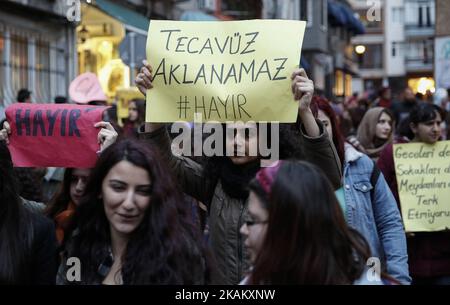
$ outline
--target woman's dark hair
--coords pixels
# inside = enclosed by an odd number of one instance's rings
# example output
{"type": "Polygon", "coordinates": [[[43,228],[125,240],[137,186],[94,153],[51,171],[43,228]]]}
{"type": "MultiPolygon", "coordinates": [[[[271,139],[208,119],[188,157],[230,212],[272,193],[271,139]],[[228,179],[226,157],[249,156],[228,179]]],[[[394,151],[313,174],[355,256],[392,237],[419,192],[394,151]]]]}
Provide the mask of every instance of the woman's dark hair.
{"type": "Polygon", "coordinates": [[[321,110],[329,117],[332,129],[333,134],[331,135],[337,152],[340,159],[342,168],[344,164],[345,158],[345,152],[344,145],[345,141],[340,131],[340,127],[335,113],[328,100],[322,97],[314,96],[313,97],[310,107],[314,115],[317,119],[318,114],[318,110],[321,110]]]}
{"type": "Polygon", "coordinates": [[[418,103],[411,111],[409,117],[409,122],[414,124],[417,125],[417,124],[427,122],[436,118],[438,113],[440,114],[442,119],[445,117],[441,108],[436,105],[432,104],[424,103],[418,103]]]}
{"type": "MultiPolygon", "coordinates": [[[[260,167],[260,158],[246,164],[239,165],[235,165],[227,155],[226,157],[227,137],[227,129],[230,127],[226,124],[220,124],[222,131],[222,156],[205,157],[203,161],[204,167],[204,172],[208,177],[207,181],[209,182],[207,186],[205,186],[206,192],[206,199],[203,203],[209,205],[210,201],[213,197],[217,183],[220,179],[224,192],[230,197],[245,200],[248,196],[248,190],[247,186],[249,181],[253,178],[260,167]]],[[[267,128],[266,139],[267,143],[267,147],[271,147],[272,143],[271,134],[271,123],[268,123],[265,128],[267,128]]],[[[256,122],[255,126],[258,139],[258,146],[260,141],[261,124],[256,122]]],[[[250,127],[242,130],[244,130],[246,139],[251,134],[250,127]]],[[[203,141],[211,135],[208,133],[203,133],[203,141]]],[[[237,133],[237,127],[232,131],[237,133]]]]}
{"type": "Polygon", "coordinates": [[[72,175],[74,168],[65,168],[63,180],[61,186],[59,190],[52,198],[45,209],[44,214],[50,218],[53,219],[61,212],[67,209],[68,205],[71,200],[70,194],[70,190],[72,175]]]}
{"type": "MultiPolygon", "coordinates": [[[[228,156],[215,156],[205,158],[203,162],[204,166],[204,171],[208,176],[209,183],[205,193],[207,198],[204,203],[208,205],[211,202],[207,201],[213,196],[217,182],[219,179],[225,192],[230,197],[244,200],[248,198],[248,184],[260,168],[262,156],[252,162],[245,164],[235,165],[228,156]]],[[[305,155],[299,120],[295,123],[282,123],[278,124],[279,147],[279,159],[304,159],[305,155]]],[[[261,147],[260,139],[264,139],[266,147],[273,147],[272,132],[272,128],[275,128],[274,123],[268,123],[264,125],[256,123],[257,134],[258,138],[258,147],[261,147]],[[260,137],[260,132],[266,127],[266,138],[260,137]]],[[[222,124],[222,134],[226,135],[226,124],[222,124]]],[[[223,147],[225,150],[226,144],[226,137],[224,135],[223,139],[223,147]]],[[[210,134],[204,134],[207,138],[210,134]]],[[[248,137],[248,130],[245,131],[248,137]]]]}
{"type": "Polygon", "coordinates": [[[29,267],[28,265],[33,233],[29,212],[23,207],[21,199],[19,196],[10,153],[5,143],[0,140],[0,284],[19,284],[24,282],[29,267]]]}
{"type": "Polygon", "coordinates": [[[302,161],[286,161],[281,166],[272,185],[270,197],[264,192],[258,180],[254,179],[250,184],[250,189],[256,193],[267,210],[269,215],[266,234],[260,252],[257,257],[251,273],[250,284],[351,284],[361,277],[365,267],[366,261],[370,255],[369,247],[363,237],[356,231],[348,227],[345,221],[343,213],[334,193],[332,186],[320,169],[313,165],[302,161]]]}
{"type": "Polygon", "coordinates": [[[163,161],[154,148],[132,139],[128,139],[118,142],[107,148],[101,155],[93,169],[83,197],[75,213],[74,224],[77,228],[72,247],[73,251],[68,255],[79,257],[81,261],[83,278],[83,283],[94,283],[104,280],[98,276],[98,269],[108,255],[108,247],[110,243],[110,226],[105,214],[102,199],[99,198],[102,193],[102,182],[108,173],[115,165],[124,160],[148,171],[152,184],[152,190],[150,198],[150,203],[140,224],[131,235],[122,258],[122,276],[124,284],[192,284],[203,283],[209,279],[206,271],[204,250],[198,232],[193,226],[189,217],[189,206],[184,205],[181,195],[177,189],[163,161]]]}

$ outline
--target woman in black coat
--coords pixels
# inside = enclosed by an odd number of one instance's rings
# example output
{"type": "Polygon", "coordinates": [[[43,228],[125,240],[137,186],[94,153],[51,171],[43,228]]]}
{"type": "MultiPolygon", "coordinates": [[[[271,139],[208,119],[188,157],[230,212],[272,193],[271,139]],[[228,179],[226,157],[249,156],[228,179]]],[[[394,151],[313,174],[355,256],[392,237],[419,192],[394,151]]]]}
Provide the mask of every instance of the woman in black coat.
{"type": "Polygon", "coordinates": [[[57,262],[56,239],[54,225],[50,220],[41,215],[31,211],[24,206],[19,196],[13,172],[13,166],[10,153],[5,143],[0,140],[0,284],[54,284],[56,280],[57,262]]]}

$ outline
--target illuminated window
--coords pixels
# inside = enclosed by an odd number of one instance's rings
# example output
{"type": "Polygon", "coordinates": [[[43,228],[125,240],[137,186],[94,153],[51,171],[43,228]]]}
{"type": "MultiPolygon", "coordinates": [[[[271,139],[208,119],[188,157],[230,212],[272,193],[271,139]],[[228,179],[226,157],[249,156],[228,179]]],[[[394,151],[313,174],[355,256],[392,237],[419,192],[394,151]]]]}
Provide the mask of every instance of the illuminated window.
{"type": "Polygon", "coordinates": [[[421,78],[413,78],[408,80],[408,86],[416,93],[426,94],[427,90],[430,90],[431,94],[435,92],[435,82],[433,78],[429,77],[423,77],[421,78]]]}
{"type": "Polygon", "coordinates": [[[50,102],[50,46],[49,42],[41,40],[37,40],[36,44],[35,53],[36,64],[35,68],[36,74],[36,98],[38,102],[50,102]]]}
{"type": "Polygon", "coordinates": [[[352,76],[349,74],[345,74],[345,96],[347,96],[347,97],[352,95],[352,76]]]}
{"type": "Polygon", "coordinates": [[[337,70],[335,73],[335,81],[334,92],[335,96],[343,96],[344,94],[344,74],[341,70],[337,70]]]}
{"type": "Polygon", "coordinates": [[[11,36],[11,49],[10,53],[11,57],[11,81],[12,87],[14,92],[18,92],[21,88],[28,88],[28,46],[27,37],[13,34],[11,36]]]}

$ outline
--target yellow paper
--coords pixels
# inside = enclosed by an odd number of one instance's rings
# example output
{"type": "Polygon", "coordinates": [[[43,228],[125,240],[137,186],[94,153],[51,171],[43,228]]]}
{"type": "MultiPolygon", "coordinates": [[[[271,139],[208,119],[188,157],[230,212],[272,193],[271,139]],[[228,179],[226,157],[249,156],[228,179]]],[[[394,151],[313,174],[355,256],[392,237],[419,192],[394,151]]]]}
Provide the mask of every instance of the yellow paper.
{"type": "Polygon", "coordinates": [[[432,145],[421,143],[398,144],[394,145],[394,160],[403,219],[405,226],[406,232],[435,231],[445,230],[450,228],[450,141],[442,141],[432,145]]]}
{"type": "Polygon", "coordinates": [[[291,73],[298,67],[306,23],[302,21],[272,20],[256,20],[223,22],[217,21],[203,22],[163,21],[151,20],[147,42],[147,59],[153,68],[154,88],[147,92],[147,103],[146,122],[194,121],[194,113],[199,113],[204,121],[217,121],[221,122],[236,121],[265,121],[296,122],[298,105],[294,100],[291,90],[291,73]]]}

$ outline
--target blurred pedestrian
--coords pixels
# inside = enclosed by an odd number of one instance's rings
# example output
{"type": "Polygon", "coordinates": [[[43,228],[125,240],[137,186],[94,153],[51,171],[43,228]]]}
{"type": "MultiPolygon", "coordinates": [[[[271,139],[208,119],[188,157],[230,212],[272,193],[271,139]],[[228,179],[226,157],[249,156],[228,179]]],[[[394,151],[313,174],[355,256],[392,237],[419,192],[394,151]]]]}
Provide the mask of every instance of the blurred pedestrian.
{"type": "Polygon", "coordinates": [[[394,102],[392,106],[392,111],[394,115],[396,126],[397,128],[402,122],[402,121],[406,119],[411,111],[418,103],[413,91],[411,88],[408,87],[404,89],[401,100],[399,101],[394,102]]]}
{"type": "Polygon", "coordinates": [[[31,103],[31,91],[25,88],[18,90],[17,98],[17,102],[20,103],[31,103]]]}
{"type": "Polygon", "coordinates": [[[373,107],[379,107],[390,108],[392,107],[391,94],[391,89],[388,87],[383,87],[383,88],[379,90],[377,99],[373,102],[373,107]]]}
{"type": "Polygon", "coordinates": [[[146,101],[142,100],[135,99],[130,101],[128,109],[129,114],[127,118],[124,123],[123,130],[124,136],[137,138],[138,134],[138,129],[145,121],[145,102],[146,101]]]}

